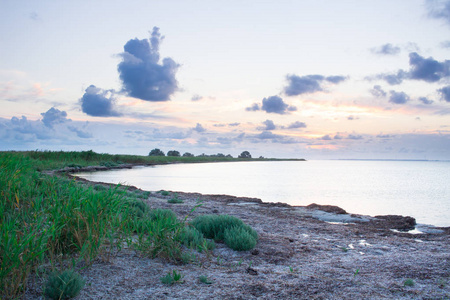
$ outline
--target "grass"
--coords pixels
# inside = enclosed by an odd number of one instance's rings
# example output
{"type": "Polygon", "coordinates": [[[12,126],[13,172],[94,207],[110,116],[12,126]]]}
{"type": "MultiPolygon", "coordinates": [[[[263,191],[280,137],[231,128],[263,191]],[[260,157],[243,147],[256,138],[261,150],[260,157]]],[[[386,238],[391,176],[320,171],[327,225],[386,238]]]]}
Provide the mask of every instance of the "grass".
{"type": "Polygon", "coordinates": [[[182,275],[175,270],[171,271],[173,272],[170,272],[163,277],[160,278],[160,279],[163,284],[172,285],[176,283],[183,283],[183,275],[182,275]]]}
{"type": "Polygon", "coordinates": [[[178,204],[183,203],[183,200],[178,198],[178,194],[175,193],[173,197],[166,202],[173,204],[178,204]]]}
{"type": "MultiPolygon", "coordinates": [[[[91,185],[78,182],[70,177],[46,175],[40,171],[99,165],[112,167],[124,164],[158,164],[183,162],[242,161],[241,159],[210,157],[158,157],[100,154],[90,151],[73,152],[51,151],[28,151],[24,152],[0,152],[0,299],[19,298],[26,289],[29,276],[42,266],[53,271],[72,262],[72,270],[79,266],[88,266],[99,257],[107,257],[126,245],[152,257],[161,257],[176,263],[189,260],[184,252],[186,248],[209,251],[214,248],[214,243],[190,229],[186,229],[186,219],[179,221],[173,211],[160,209],[151,210],[142,200],[149,197],[151,193],[138,190],[130,191],[120,186],[91,185]]],[[[214,229],[214,240],[224,240],[224,231],[216,231],[226,223],[243,225],[242,220],[226,221],[231,217],[221,217],[218,227],[214,229]]]]}

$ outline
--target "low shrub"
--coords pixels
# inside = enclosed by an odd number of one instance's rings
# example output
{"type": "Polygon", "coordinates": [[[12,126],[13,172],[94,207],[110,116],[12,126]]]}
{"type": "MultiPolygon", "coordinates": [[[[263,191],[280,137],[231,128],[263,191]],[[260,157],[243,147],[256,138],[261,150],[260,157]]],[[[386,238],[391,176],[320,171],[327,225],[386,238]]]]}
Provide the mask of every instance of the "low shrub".
{"type": "Polygon", "coordinates": [[[166,202],[170,203],[175,204],[183,203],[183,200],[179,199],[177,194],[174,194],[174,196],[166,202]]]}
{"type": "Polygon", "coordinates": [[[80,275],[72,270],[67,270],[62,272],[54,272],[50,274],[45,285],[44,289],[44,293],[47,298],[54,299],[68,299],[76,297],[80,292],[84,285],[84,281],[80,275]]]}
{"type": "Polygon", "coordinates": [[[256,245],[257,241],[254,236],[250,233],[248,229],[244,227],[233,227],[225,230],[224,235],[224,241],[227,246],[236,251],[245,251],[253,249],[256,245]]]}
{"type": "Polygon", "coordinates": [[[181,240],[184,245],[192,249],[197,249],[200,253],[204,250],[212,250],[216,247],[213,241],[205,239],[202,233],[199,231],[194,227],[189,226],[184,228],[181,234],[181,240]]]}
{"type": "Polygon", "coordinates": [[[191,223],[193,226],[207,238],[213,239],[216,241],[223,241],[231,248],[236,250],[241,249],[240,251],[252,249],[256,244],[258,237],[256,231],[239,219],[235,217],[227,215],[202,215],[195,218],[191,223]],[[230,237],[233,235],[239,236],[235,238],[230,237]],[[228,230],[227,237],[225,235],[228,230]]]}
{"type": "Polygon", "coordinates": [[[154,209],[150,211],[149,215],[151,220],[168,219],[172,221],[174,221],[177,219],[176,215],[172,210],[168,209],[161,209],[157,208],[159,209],[154,209]]]}

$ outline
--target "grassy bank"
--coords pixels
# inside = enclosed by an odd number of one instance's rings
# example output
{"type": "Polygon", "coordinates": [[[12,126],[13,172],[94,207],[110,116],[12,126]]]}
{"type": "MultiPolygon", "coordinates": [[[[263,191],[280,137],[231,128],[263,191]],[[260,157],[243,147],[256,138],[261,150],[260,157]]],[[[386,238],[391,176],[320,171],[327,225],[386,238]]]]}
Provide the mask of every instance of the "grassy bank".
{"type": "MultiPolygon", "coordinates": [[[[104,259],[125,247],[132,248],[150,257],[163,257],[171,261],[179,263],[190,260],[186,250],[192,248],[201,251],[207,251],[213,247],[213,242],[204,238],[203,234],[187,223],[185,219],[177,218],[171,210],[152,210],[141,200],[149,197],[148,193],[139,190],[131,191],[121,187],[109,188],[87,185],[66,177],[60,177],[45,175],[39,171],[75,166],[101,165],[112,166],[125,163],[142,164],[160,164],[178,162],[239,161],[243,159],[202,157],[148,157],[125,155],[98,154],[92,151],[78,152],[33,152],[0,152],[0,297],[7,299],[18,298],[26,288],[30,273],[44,280],[55,272],[75,271],[81,266],[87,267],[96,259],[100,257],[104,259]]],[[[244,231],[241,235],[248,239],[248,233],[244,231]]],[[[48,286],[46,296],[51,294],[48,286]]],[[[217,226],[212,223],[206,226],[217,226]]],[[[240,249],[240,245],[232,247],[240,249]]]]}

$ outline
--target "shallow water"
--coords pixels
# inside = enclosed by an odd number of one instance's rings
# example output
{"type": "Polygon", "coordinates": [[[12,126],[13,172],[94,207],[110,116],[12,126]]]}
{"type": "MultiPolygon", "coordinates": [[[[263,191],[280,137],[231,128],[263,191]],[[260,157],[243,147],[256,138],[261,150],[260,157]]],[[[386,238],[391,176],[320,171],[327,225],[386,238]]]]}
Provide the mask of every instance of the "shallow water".
{"type": "Polygon", "coordinates": [[[336,205],[352,213],[371,215],[392,214],[408,215],[415,217],[418,223],[440,226],[450,226],[450,162],[434,161],[339,161],[249,162],[187,164],[176,164],[88,173],[80,173],[76,175],[94,181],[129,184],[150,191],[163,190],[190,192],[197,192],[205,194],[225,194],[259,198],[266,202],[282,202],[294,205],[307,205],[312,203],[336,205]]]}

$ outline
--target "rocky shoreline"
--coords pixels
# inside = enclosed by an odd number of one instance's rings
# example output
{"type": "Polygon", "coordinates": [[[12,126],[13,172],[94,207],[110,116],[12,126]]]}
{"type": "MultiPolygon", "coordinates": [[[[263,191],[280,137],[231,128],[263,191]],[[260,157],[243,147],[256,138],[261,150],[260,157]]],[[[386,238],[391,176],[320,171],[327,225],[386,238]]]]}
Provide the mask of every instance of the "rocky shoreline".
{"type": "MultiPolygon", "coordinates": [[[[123,249],[112,257],[99,259],[91,266],[80,271],[87,283],[78,299],[450,299],[450,228],[430,228],[410,233],[406,231],[414,228],[415,220],[409,217],[393,216],[370,217],[350,214],[335,206],[311,205],[307,207],[295,207],[281,203],[264,203],[259,199],[177,192],[178,198],[184,201],[180,204],[171,204],[166,201],[171,197],[153,191],[147,200],[150,208],[171,208],[181,219],[188,215],[188,220],[200,214],[228,214],[238,217],[258,231],[259,240],[254,251],[235,252],[222,244],[208,254],[195,253],[196,261],[185,265],[175,265],[160,259],[149,259],[130,249],[123,249]],[[161,283],[160,278],[173,270],[183,274],[183,282],[168,286],[161,283]],[[213,284],[204,284],[199,281],[199,276],[207,276],[213,284]],[[192,212],[192,208],[201,201],[202,205],[192,212]],[[409,278],[413,285],[404,285],[409,278]]],[[[39,299],[39,284],[26,293],[26,299],[39,299]]]]}

